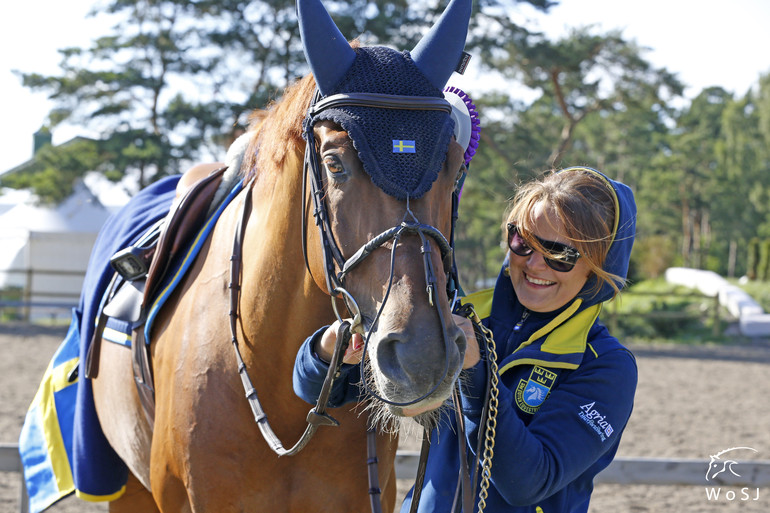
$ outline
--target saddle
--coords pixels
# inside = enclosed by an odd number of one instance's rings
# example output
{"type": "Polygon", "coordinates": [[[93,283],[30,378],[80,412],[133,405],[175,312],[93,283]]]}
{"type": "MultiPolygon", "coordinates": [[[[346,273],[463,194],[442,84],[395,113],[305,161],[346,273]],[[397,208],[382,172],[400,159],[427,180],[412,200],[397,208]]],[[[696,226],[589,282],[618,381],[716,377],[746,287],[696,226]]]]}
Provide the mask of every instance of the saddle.
{"type": "Polygon", "coordinates": [[[224,201],[224,195],[219,193],[220,189],[229,186],[228,179],[222,179],[228,167],[224,166],[194,184],[180,197],[174,201],[168,214],[151,228],[134,244],[118,252],[109,261],[115,272],[106,293],[86,360],[86,378],[97,377],[100,346],[103,332],[108,320],[112,318],[128,323],[131,327],[132,335],[131,347],[134,377],[145,413],[152,426],[154,418],[154,392],[152,371],[146,342],[144,336],[144,327],[149,309],[174,260],[194,239],[209,216],[224,201]]]}

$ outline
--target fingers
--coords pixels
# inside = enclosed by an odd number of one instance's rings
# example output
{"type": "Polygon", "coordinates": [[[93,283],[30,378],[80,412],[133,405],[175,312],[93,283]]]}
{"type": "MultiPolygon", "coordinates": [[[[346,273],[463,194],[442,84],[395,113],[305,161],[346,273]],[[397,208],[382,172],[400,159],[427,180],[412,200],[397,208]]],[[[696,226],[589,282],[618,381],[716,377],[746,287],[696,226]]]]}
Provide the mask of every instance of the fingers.
{"type": "Polygon", "coordinates": [[[468,318],[459,315],[453,314],[453,319],[456,325],[462,329],[465,335],[466,341],[466,348],[464,356],[463,369],[466,369],[475,366],[480,360],[480,351],[473,327],[472,323],[468,318]]]}
{"type": "MultiPolygon", "coordinates": [[[[326,362],[330,362],[335,348],[337,337],[337,333],[341,323],[338,319],[326,329],[322,336],[320,341],[316,344],[315,351],[318,356],[326,362]]],[[[360,362],[363,355],[363,347],[364,345],[362,336],[358,333],[354,333],[343,357],[343,363],[356,364],[360,362]]],[[[345,320],[351,321],[349,318],[345,320]]]]}
{"type": "Polygon", "coordinates": [[[462,329],[467,339],[475,338],[475,334],[472,322],[467,318],[461,315],[453,314],[453,319],[456,325],[462,329]]]}
{"type": "Polygon", "coordinates": [[[359,364],[363,356],[364,341],[362,336],[358,333],[354,333],[343,357],[343,362],[349,364],[359,364]]]}

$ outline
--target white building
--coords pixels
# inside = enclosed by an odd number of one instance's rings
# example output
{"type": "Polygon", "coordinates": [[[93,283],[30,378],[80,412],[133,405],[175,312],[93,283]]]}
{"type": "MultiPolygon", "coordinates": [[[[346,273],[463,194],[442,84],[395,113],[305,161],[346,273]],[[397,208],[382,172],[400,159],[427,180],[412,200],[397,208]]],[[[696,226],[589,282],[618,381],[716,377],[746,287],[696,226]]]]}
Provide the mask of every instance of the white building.
{"type": "MultiPolygon", "coordinates": [[[[31,191],[6,189],[0,190],[0,291],[14,291],[17,299],[11,299],[15,294],[0,296],[0,308],[14,305],[19,302],[31,304],[31,310],[22,309],[24,316],[31,318],[47,317],[52,315],[69,317],[66,305],[73,306],[77,304],[91,250],[101,227],[114,208],[105,207],[89,185],[81,181],[75,185],[73,194],[58,206],[39,205],[31,191]]],[[[7,172],[17,172],[24,168],[23,164],[7,172]]]]}

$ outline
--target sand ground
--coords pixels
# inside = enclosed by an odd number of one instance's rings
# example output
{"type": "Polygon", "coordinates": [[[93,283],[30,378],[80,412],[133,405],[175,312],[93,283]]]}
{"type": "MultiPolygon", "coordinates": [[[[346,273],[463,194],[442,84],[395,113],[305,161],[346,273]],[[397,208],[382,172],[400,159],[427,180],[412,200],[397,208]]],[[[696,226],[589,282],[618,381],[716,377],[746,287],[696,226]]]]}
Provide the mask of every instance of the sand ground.
{"type": "MultiPolygon", "coordinates": [[[[638,359],[640,377],[634,412],[617,455],[624,457],[688,458],[707,459],[709,455],[731,447],[748,446],[758,450],[755,459],[770,460],[770,342],[757,340],[753,345],[714,347],[631,346],[638,359]]],[[[0,324],[0,424],[0,443],[16,443],[26,410],[34,395],[39,381],[65,330],[61,328],[45,328],[0,324]]],[[[590,511],[594,513],[693,512],[770,512],[770,488],[750,489],[750,500],[741,500],[740,489],[731,502],[722,495],[718,501],[708,500],[703,486],[600,485],[595,488],[590,511]]],[[[13,513],[19,511],[20,482],[18,473],[0,472],[0,513],[13,513]]],[[[90,504],[75,498],[68,498],[48,510],[54,513],[91,513],[108,511],[104,504],[90,504]]],[[[408,440],[402,444],[407,447],[412,442],[408,440]]],[[[402,488],[410,484],[403,479],[402,488]]]]}

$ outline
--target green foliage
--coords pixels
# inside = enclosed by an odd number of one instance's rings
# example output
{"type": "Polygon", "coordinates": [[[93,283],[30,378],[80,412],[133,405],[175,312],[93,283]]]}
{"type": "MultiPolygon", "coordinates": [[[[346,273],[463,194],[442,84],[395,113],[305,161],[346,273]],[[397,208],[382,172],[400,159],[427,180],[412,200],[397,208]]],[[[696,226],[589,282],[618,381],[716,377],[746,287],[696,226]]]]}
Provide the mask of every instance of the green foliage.
{"type": "Polygon", "coordinates": [[[726,340],[722,334],[725,314],[713,297],[704,296],[686,287],[671,284],[662,279],[643,281],[633,285],[621,295],[620,299],[609,303],[602,312],[601,319],[621,341],[659,341],[663,340],[676,343],[698,343],[713,342],[722,343],[726,340]],[[715,330],[714,322],[718,323],[715,330]],[[718,314],[720,320],[715,319],[718,314]]]}
{"type": "Polygon", "coordinates": [[[671,238],[663,235],[654,235],[646,237],[640,237],[635,242],[632,254],[632,259],[635,263],[635,268],[639,276],[652,279],[662,277],[666,269],[673,266],[676,256],[676,248],[671,238]]]}
{"type": "MultiPolygon", "coordinates": [[[[0,301],[15,302],[19,302],[23,300],[23,289],[19,287],[8,287],[0,289],[0,301]]],[[[0,322],[18,321],[21,318],[19,308],[2,308],[0,311],[0,322]]]]}
{"type": "Polygon", "coordinates": [[[3,175],[0,179],[0,186],[20,189],[24,188],[31,189],[35,191],[41,204],[55,205],[61,202],[71,195],[76,181],[84,176],[87,171],[97,169],[100,164],[98,142],[87,139],[76,139],[65,145],[54,147],[49,144],[41,148],[36,154],[30,166],[20,172],[3,175]]]}
{"type": "Polygon", "coordinates": [[[733,284],[739,287],[743,290],[762,307],[765,312],[770,313],[770,282],[764,281],[757,281],[757,280],[745,282],[743,281],[732,280],[732,284],[733,284]]]}

